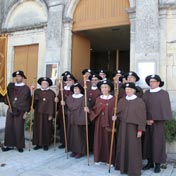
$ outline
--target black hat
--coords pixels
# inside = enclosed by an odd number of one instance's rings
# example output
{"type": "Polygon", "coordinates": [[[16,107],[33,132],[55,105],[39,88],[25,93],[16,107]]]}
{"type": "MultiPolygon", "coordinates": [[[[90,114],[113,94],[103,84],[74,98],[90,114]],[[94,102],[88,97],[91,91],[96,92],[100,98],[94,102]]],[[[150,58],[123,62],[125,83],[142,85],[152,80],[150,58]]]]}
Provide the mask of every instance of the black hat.
{"type": "Polygon", "coordinates": [[[124,75],[124,72],[121,70],[117,70],[113,73],[113,77],[114,77],[118,74],[119,75],[124,75]]]}
{"type": "Polygon", "coordinates": [[[15,72],[12,74],[12,77],[16,77],[18,75],[22,76],[25,80],[26,79],[28,78],[25,76],[23,71],[19,70],[15,72]]]}
{"type": "Polygon", "coordinates": [[[65,71],[65,72],[60,75],[62,76],[66,76],[64,75],[72,74],[68,71],[65,71]]]}
{"type": "Polygon", "coordinates": [[[89,76],[89,80],[92,80],[92,78],[99,78],[97,79],[102,80],[102,79],[98,74],[94,74],[89,76]]]}
{"type": "Polygon", "coordinates": [[[47,77],[43,77],[39,78],[37,82],[39,82],[37,83],[41,85],[42,81],[44,81],[48,82],[49,86],[52,86],[53,83],[51,79],[47,77]]]}
{"type": "Polygon", "coordinates": [[[150,75],[145,78],[146,83],[150,86],[150,79],[154,79],[159,82],[160,82],[159,87],[165,86],[164,85],[164,81],[162,81],[159,75],[153,74],[155,75],[150,75]]]}
{"type": "Polygon", "coordinates": [[[136,86],[135,83],[131,82],[126,82],[128,83],[124,83],[122,86],[122,88],[125,88],[123,89],[127,88],[131,88],[136,90],[137,93],[139,91],[136,86]]]}
{"type": "Polygon", "coordinates": [[[73,80],[75,81],[73,82],[77,82],[77,79],[71,74],[67,74],[63,77],[63,81],[67,81],[67,78],[69,78],[73,80]]]}
{"type": "Polygon", "coordinates": [[[90,69],[85,69],[82,71],[82,75],[86,75],[84,74],[87,73],[87,72],[91,74],[92,74],[92,70],[90,69]]]}
{"type": "Polygon", "coordinates": [[[100,81],[97,85],[98,89],[101,89],[101,85],[106,84],[110,86],[111,90],[109,91],[113,91],[114,90],[114,86],[112,82],[109,80],[103,80],[105,81],[100,81]]]}
{"type": "Polygon", "coordinates": [[[77,87],[80,89],[81,94],[84,94],[84,89],[80,83],[77,83],[73,84],[70,88],[70,89],[74,94],[74,88],[77,87]]]}
{"type": "Polygon", "coordinates": [[[102,73],[106,74],[106,77],[108,77],[108,72],[105,70],[102,69],[98,71],[98,74],[102,73]]]}
{"type": "Polygon", "coordinates": [[[127,80],[128,76],[134,76],[136,78],[136,82],[140,80],[140,77],[133,71],[131,71],[127,73],[126,72],[125,76],[127,80]]]}

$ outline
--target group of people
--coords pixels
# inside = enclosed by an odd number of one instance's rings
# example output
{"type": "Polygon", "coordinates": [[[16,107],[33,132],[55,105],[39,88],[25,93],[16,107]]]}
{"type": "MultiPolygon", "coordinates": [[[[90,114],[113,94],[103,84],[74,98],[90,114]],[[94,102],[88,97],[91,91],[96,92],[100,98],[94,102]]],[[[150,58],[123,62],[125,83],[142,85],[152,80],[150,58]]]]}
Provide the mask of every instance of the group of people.
{"type": "Polygon", "coordinates": [[[38,79],[39,88],[35,89],[33,94],[30,88],[22,82],[26,77],[21,70],[14,72],[12,76],[15,77],[15,83],[8,84],[8,92],[6,96],[1,96],[0,100],[8,105],[5,133],[4,145],[2,151],[9,151],[16,147],[19,152],[23,152],[25,146],[24,139],[24,123],[32,103],[34,110],[33,133],[32,142],[35,150],[41,149],[48,150],[53,138],[53,125],[52,120],[56,118],[59,130],[60,142],[59,148],[63,148],[67,147],[71,157],[79,158],[86,155],[86,135],[88,135],[89,151],[94,153],[94,160],[95,164],[112,164],[116,169],[131,176],[141,176],[141,169],[146,170],[153,168],[155,173],[160,173],[160,164],[166,162],[165,135],[164,123],[172,118],[171,107],[168,92],[162,89],[164,84],[159,75],[148,75],[145,80],[150,89],[144,92],[136,83],[141,78],[133,71],[126,73],[120,70],[116,70],[113,75],[113,82],[107,78],[108,74],[104,69],[94,73],[91,69],[84,69],[82,72],[84,79],[80,84],[73,75],[68,70],[62,74],[62,83],[59,87],[60,92],[56,94],[50,87],[53,84],[50,78],[44,77],[38,79]],[[109,163],[112,135],[112,131],[113,123],[115,123],[115,139],[112,148],[112,159],[109,163]],[[86,113],[88,116],[88,134],[86,134],[86,113]],[[148,163],[142,168],[142,159],[147,159],[148,163]],[[66,130],[64,130],[64,124],[65,122],[66,130]]]}

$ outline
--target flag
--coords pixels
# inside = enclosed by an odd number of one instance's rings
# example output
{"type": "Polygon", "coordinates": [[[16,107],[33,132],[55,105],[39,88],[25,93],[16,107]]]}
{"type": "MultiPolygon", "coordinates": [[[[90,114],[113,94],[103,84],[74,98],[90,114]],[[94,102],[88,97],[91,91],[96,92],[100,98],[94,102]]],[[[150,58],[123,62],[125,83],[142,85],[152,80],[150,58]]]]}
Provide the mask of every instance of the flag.
{"type": "Polygon", "coordinates": [[[7,86],[6,88],[7,82],[7,72],[6,74],[7,68],[7,51],[8,35],[6,34],[0,34],[0,94],[4,96],[7,92],[7,86]]]}

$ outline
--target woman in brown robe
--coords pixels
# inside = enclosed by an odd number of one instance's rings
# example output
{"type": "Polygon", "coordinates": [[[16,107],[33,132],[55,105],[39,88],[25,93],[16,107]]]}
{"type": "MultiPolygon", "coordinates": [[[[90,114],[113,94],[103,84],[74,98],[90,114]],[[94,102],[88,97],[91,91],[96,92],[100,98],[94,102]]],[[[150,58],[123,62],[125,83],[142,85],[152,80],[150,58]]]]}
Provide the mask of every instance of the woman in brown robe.
{"type": "Polygon", "coordinates": [[[171,106],[168,93],[167,91],[161,89],[161,88],[164,84],[164,83],[158,75],[150,75],[146,77],[146,83],[150,86],[150,90],[147,90],[144,95],[143,98],[146,105],[147,113],[147,125],[146,130],[143,147],[143,159],[148,159],[148,161],[147,165],[143,167],[143,170],[147,170],[151,168],[154,168],[154,172],[159,174],[160,170],[160,164],[166,162],[166,156],[167,158],[166,151],[165,131],[165,127],[164,125],[167,120],[171,120],[172,118],[171,106]],[[154,166],[154,162],[155,164],[155,169],[154,166]]]}
{"type": "Polygon", "coordinates": [[[117,142],[115,169],[120,171],[123,174],[127,174],[130,176],[140,176],[141,174],[142,162],[142,152],[141,141],[142,131],[145,131],[146,119],[146,112],[145,105],[142,99],[136,96],[135,93],[137,89],[134,83],[125,83],[123,86],[125,89],[127,96],[123,98],[120,99],[118,104],[117,111],[117,116],[120,123],[119,126],[117,141],[117,142]]]}
{"type": "MultiPolygon", "coordinates": [[[[89,75],[89,79],[91,82],[91,86],[87,89],[87,93],[88,105],[89,109],[92,109],[94,107],[96,100],[96,98],[100,96],[101,95],[101,91],[99,90],[97,86],[98,82],[102,79],[99,75],[95,74],[94,74],[90,76],[89,75]]],[[[95,126],[94,122],[89,122],[89,131],[88,129],[89,135],[88,134],[89,138],[89,148],[90,152],[93,152],[94,135],[94,128],[95,126]]]]}
{"type": "MultiPolygon", "coordinates": [[[[99,164],[100,162],[107,163],[109,162],[110,147],[111,139],[112,120],[113,112],[115,101],[115,97],[114,97],[109,93],[114,90],[113,89],[114,87],[111,81],[107,80],[103,81],[101,81],[98,83],[98,87],[101,91],[102,95],[101,95],[96,99],[95,106],[90,110],[85,108],[85,112],[86,111],[90,112],[90,119],[92,122],[93,120],[95,124],[94,137],[94,160],[95,164],[99,164]]],[[[114,151],[113,149],[113,155],[111,156],[114,156],[114,151]]],[[[114,159],[111,160],[114,161],[114,159]]]]}
{"type": "MultiPolygon", "coordinates": [[[[58,104],[60,105],[58,105],[59,109],[58,107],[57,122],[58,122],[60,131],[59,130],[60,142],[61,143],[58,148],[62,149],[65,148],[65,143],[64,132],[63,115],[61,101],[61,91],[59,94],[59,100],[58,104]]],[[[65,86],[63,88],[63,97],[65,102],[66,100],[69,96],[73,94],[71,90],[70,89],[70,88],[73,84],[77,82],[77,80],[71,73],[67,73],[63,76],[63,80],[65,84],[65,86]]],[[[66,113],[65,114],[65,119],[66,129],[67,127],[68,120],[67,117],[67,113],[66,113]]],[[[66,105],[65,107],[64,105],[64,109],[65,113],[67,110],[66,105]]]]}
{"type": "Polygon", "coordinates": [[[86,121],[84,109],[84,94],[83,96],[84,90],[80,83],[77,83],[71,86],[71,91],[74,93],[68,97],[65,102],[67,107],[68,125],[67,135],[68,141],[68,151],[70,151],[72,152],[70,156],[78,159],[79,158],[83,155],[85,154],[86,146],[86,140],[85,129],[86,121]]]}
{"type": "Polygon", "coordinates": [[[49,90],[49,86],[52,86],[52,82],[50,78],[47,78],[43,77],[39,79],[38,82],[41,86],[41,88],[35,90],[34,95],[34,115],[33,134],[33,145],[37,145],[34,148],[34,150],[37,150],[43,147],[44,150],[48,150],[49,145],[51,144],[52,138],[52,120],[54,116],[55,110],[55,94],[50,88],[49,90]]]}

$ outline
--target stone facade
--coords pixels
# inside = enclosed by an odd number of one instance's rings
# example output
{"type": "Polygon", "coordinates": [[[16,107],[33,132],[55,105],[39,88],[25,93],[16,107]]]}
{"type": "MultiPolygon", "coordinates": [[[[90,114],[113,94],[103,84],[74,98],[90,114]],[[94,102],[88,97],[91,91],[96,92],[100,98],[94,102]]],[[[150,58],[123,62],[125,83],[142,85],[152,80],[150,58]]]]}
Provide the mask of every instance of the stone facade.
{"type": "MultiPolygon", "coordinates": [[[[71,69],[72,32],[73,15],[76,7],[80,0],[4,0],[0,0],[0,33],[6,32],[9,33],[8,58],[8,80],[10,80],[10,74],[13,70],[13,58],[14,46],[26,45],[27,44],[39,43],[39,54],[38,73],[38,77],[45,75],[45,63],[58,63],[59,67],[58,74],[62,73],[63,71],[71,69]]],[[[130,69],[138,72],[144,74],[141,70],[143,70],[142,66],[146,63],[153,65],[152,71],[161,75],[162,79],[166,82],[164,88],[168,90],[170,94],[173,110],[176,110],[176,83],[174,78],[176,77],[176,0],[129,0],[130,4],[130,7],[128,11],[131,27],[130,54],[130,69]]]]}

